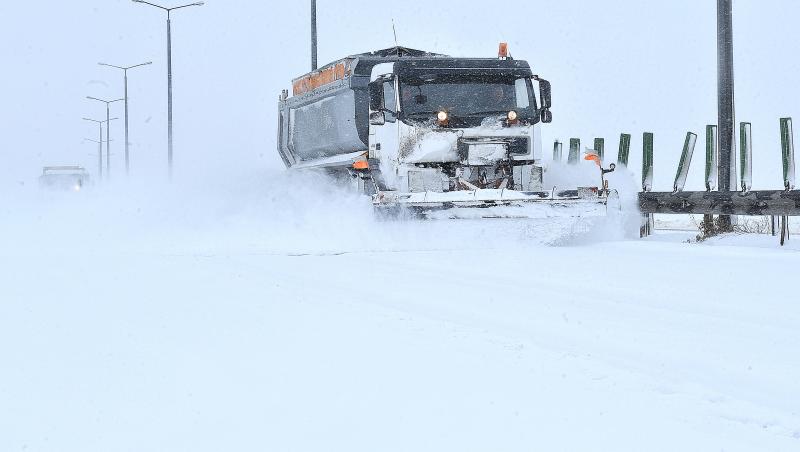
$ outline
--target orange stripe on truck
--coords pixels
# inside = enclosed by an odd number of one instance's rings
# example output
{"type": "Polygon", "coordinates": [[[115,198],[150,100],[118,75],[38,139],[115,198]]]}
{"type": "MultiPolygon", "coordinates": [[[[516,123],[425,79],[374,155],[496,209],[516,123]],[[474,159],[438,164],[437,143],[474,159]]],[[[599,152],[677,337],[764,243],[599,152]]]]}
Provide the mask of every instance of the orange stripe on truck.
{"type": "Polygon", "coordinates": [[[293,83],[293,95],[295,96],[304,94],[319,88],[341,80],[351,75],[350,60],[345,60],[340,62],[330,65],[316,72],[311,73],[294,80],[293,83]]]}

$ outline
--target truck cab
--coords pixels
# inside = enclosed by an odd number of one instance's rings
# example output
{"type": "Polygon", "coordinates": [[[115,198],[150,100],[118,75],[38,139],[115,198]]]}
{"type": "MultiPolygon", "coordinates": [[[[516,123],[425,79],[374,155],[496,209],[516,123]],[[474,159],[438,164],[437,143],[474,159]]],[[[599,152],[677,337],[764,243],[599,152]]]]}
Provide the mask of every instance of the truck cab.
{"type": "Polygon", "coordinates": [[[540,122],[551,121],[549,84],[533,75],[527,62],[507,59],[457,59],[440,57],[416,60],[404,60],[376,65],[372,70],[369,88],[370,97],[369,160],[376,162],[380,169],[384,188],[404,192],[444,192],[481,189],[506,189],[537,192],[542,187],[540,122]],[[540,100],[536,95],[534,85],[540,88],[540,100]]]}

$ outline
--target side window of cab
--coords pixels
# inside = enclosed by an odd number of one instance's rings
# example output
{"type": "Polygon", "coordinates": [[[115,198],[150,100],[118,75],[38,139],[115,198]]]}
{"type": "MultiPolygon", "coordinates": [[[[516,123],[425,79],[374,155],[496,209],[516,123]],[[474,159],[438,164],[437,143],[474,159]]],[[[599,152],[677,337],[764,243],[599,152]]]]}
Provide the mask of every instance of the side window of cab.
{"type": "Polygon", "coordinates": [[[530,99],[532,92],[530,88],[530,81],[527,79],[517,79],[515,82],[515,89],[517,101],[517,107],[521,109],[525,109],[530,108],[531,104],[530,99]]]}

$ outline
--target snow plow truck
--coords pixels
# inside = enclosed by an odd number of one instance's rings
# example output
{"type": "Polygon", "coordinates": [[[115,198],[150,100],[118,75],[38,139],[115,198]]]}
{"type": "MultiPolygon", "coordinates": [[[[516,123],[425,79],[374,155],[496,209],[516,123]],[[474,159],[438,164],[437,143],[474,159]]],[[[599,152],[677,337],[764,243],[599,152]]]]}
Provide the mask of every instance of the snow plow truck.
{"type": "Polygon", "coordinates": [[[459,58],[401,47],[350,56],[293,80],[291,97],[285,89],[279,99],[278,152],[289,170],[319,169],[328,172],[338,181],[344,181],[371,198],[376,210],[383,212],[407,211],[424,216],[441,215],[450,218],[471,217],[526,217],[526,207],[541,206],[575,216],[605,208],[615,195],[602,181],[598,187],[544,188],[540,127],[553,121],[550,83],[534,73],[527,62],[510,58],[506,44],[501,44],[498,58],[459,58]]]}

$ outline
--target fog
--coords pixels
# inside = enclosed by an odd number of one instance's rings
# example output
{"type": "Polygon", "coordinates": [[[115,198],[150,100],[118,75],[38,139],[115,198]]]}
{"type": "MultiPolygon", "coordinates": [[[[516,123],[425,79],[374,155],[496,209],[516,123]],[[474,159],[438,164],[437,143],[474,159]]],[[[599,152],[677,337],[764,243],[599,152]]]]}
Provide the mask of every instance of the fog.
{"type": "MultiPolygon", "coordinates": [[[[0,451],[413,450],[795,450],[800,439],[798,407],[800,312],[792,286],[799,246],[796,240],[781,250],[770,235],[731,235],[693,244],[697,231],[663,231],[639,241],[636,208],[643,131],[655,132],[655,189],[670,190],[686,131],[702,132],[716,118],[716,20],[713,0],[635,1],[422,2],[319,1],[320,64],[356,53],[394,46],[393,19],[400,45],[454,55],[493,57],[501,40],[553,84],[555,122],[541,130],[548,161],[554,139],[580,137],[585,147],[598,135],[606,138],[606,154],[615,156],[619,132],[632,133],[631,165],[607,176],[621,196],[622,214],[610,208],[608,218],[542,218],[527,220],[385,221],[375,216],[369,199],[332,184],[319,174],[287,172],[275,150],[277,95],[309,67],[308,2],[207,0],[205,6],[177,11],[173,17],[175,92],[175,178],[167,182],[166,133],[165,17],[161,11],[125,0],[0,1],[0,411],[0,451]],[[130,71],[131,175],[124,177],[122,120],[112,123],[112,177],[77,193],[40,190],[36,181],[43,165],[80,164],[95,173],[97,126],[80,118],[104,119],[106,107],[85,97],[116,98],[122,96],[122,73],[97,64],[131,65],[152,60],[154,65],[130,71]]],[[[790,0],[734,1],[738,119],[753,122],[754,188],[780,187],[779,116],[799,116],[800,35],[795,32],[800,2],[790,0]]],[[[593,162],[576,167],[545,161],[546,189],[598,182],[593,162]]],[[[703,149],[697,148],[687,188],[702,188],[703,149]]],[[[122,118],[122,106],[115,103],[111,115],[122,118]]]]}

